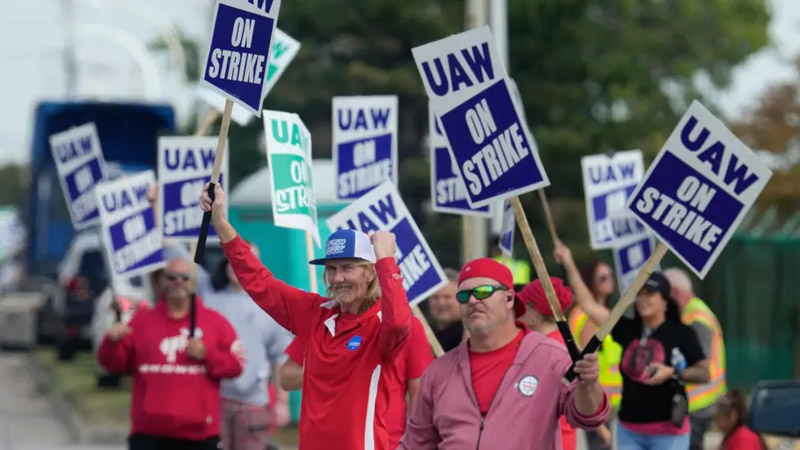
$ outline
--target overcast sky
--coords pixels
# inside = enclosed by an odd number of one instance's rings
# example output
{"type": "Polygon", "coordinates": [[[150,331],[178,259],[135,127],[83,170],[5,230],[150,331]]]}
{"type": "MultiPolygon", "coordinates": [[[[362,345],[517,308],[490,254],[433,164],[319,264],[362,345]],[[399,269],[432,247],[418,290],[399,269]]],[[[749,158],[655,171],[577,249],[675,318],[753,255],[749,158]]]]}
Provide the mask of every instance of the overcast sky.
{"type": "MultiPolygon", "coordinates": [[[[75,42],[79,60],[78,92],[91,91],[106,96],[123,95],[172,102],[180,114],[187,111],[193,100],[192,88],[181,84],[179,71],[171,69],[171,60],[164,56],[150,59],[140,46],[155,39],[165,23],[173,23],[194,38],[206,39],[209,30],[212,0],[74,0],[75,42]],[[139,60],[130,55],[140,52],[139,60]]],[[[57,99],[65,94],[66,81],[63,59],[66,31],[63,6],[68,0],[3,0],[3,13],[0,17],[0,58],[3,62],[3,69],[0,73],[0,94],[5,106],[0,111],[0,164],[27,162],[34,105],[44,99],[57,99]]],[[[765,87],[780,81],[791,80],[795,76],[788,65],[793,55],[800,54],[800,0],[767,0],[773,13],[769,31],[773,44],[751,57],[734,70],[733,87],[718,97],[728,119],[734,118],[757,99],[765,87]]]]}

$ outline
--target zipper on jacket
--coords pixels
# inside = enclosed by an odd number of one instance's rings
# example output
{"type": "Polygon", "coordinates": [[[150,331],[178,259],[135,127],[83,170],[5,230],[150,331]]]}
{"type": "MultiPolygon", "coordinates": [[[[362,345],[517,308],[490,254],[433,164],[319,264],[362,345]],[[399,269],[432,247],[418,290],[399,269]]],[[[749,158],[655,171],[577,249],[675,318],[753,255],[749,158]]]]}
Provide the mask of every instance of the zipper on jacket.
{"type": "MultiPolygon", "coordinates": [[[[497,397],[497,390],[494,393],[488,409],[485,416],[481,413],[480,409],[480,405],[478,401],[477,396],[473,388],[473,392],[476,406],[481,417],[479,428],[479,434],[478,436],[476,450],[480,450],[480,444],[482,432],[484,428],[484,424],[485,418],[489,413],[496,397],[497,397]]],[[[514,364],[506,370],[500,383],[497,388],[499,390],[503,383],[509,371],[514,364]]]]}
{"type": "Polygon", "coordinates": [[[476,450],[478,450],[480,449],[480,445],[481,437],[484,426],[484,416],[481,416],[481,419],[479,427],[479,433],[477,441],[476,450]]]}

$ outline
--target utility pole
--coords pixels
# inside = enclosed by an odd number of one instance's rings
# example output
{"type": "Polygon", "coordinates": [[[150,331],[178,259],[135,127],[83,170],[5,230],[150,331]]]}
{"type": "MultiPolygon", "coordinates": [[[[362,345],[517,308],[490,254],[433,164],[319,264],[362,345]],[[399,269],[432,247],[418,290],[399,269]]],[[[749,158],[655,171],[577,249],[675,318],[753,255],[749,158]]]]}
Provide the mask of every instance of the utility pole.
{"type": "Polygon", "coordinates": [[[62,16],[64,19],[65,41],[64,55],[66,97],[70,99],[74,98],[76,94],[76,81],[75,34],[74,5],[72,0],[62,0],[62,16]]]}
{"type": "MultiPolygon", "coordinates": [[[[488,224],[486,219],[478,217],[466,216],[462,216],[462,261],[465,263],[473,259],[487,256],[488,224]]],[[[465,17],[465,25],[467,30],[481,27],[487,24],[488,0],[466,0],[465,17]]]]}
{"type": "MultiPolygon", "coordinates": [[[[510,75],[508,44],[508,9],[507,0],[490,0],[490,26],[502,64],[510,75]]],[[[498,235],[502,232],[503,212],[503,202],[498,202],[493,211],[491,222],[491,232],[498,235]]]]}

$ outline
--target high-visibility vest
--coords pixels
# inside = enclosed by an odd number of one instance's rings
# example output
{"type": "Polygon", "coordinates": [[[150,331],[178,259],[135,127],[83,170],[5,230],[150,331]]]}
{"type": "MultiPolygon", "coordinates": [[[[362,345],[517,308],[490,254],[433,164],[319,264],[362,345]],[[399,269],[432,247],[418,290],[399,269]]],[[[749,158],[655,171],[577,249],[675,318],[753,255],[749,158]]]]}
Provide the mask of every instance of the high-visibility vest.
{"type": "Polygon", "coordinates": [[[708,384],[687,384],[686,389],[689,400],[689,413],[712,406],[722,394],[727,392],[725,361],[725,347],[721,328],[716,317],[709,307],[700,299],[696,297],[691,299],[683,310],[681,319],[684,324],[689,326],[697,322],[710,329],[712,333],[711,355],[705,355],[709,361],[710,380],[708,384]]]}
{"type": "Polygon", "coordinates": [[[500,255],[493,258],[505,265],[511,270],[514,284],[526,284],[530,282],[530,265],[524,261],[506,257],[502,255],[500,255]]]}
{"type": "MultiPolygon", "coordinates": [[[[599,382],[607,394],[612,408],[618,408],[621,401],[622,391],[622,377],[619,371],[619,366],[622,358],[623,350],[622,346],[615,342],[610,334],[604,340],[600,348],[597,352],[599,369],[599,382]]],[[[586,344],[580,342],[581,332],[588,319],[588,315],[579,308],[575,306],[570,313],[568,319],[569,326],[573,333],[576,343],[582,347],[586,344]]]]}

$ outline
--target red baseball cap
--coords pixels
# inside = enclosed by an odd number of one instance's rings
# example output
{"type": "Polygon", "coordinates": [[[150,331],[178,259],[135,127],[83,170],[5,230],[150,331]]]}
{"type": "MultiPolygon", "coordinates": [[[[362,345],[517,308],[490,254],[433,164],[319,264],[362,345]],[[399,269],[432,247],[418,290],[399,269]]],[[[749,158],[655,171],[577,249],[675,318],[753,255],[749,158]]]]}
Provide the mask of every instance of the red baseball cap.
{"type": "MultiPolygon", "coordinates": [[[[478,258],[467,263],[462,269],[459,275],[457,283],[460,285],[462,281],[471,278],[484,277],[492,279],[498,282],[513,292],[513,275],[508,267],[493,259],[489,258],[478,258]]],[[[515,294],[514,307],[515,317],[518,318],[525,314],[526,307],[515,294]]]]}
{"type": "MultiPolygon", "coordinates": [[[[541,281],[538,279],[527,285],[517,293],[517,298],[537,311],[547,316],[552,316],[553,314],[546,297],[541,281]]],[[[563,281],[559,278],[555,277],[549,277],[552,283],[562,312],[571,306],[573,302],[573,294],[570,288],[564,285],[563,281]]]]}

